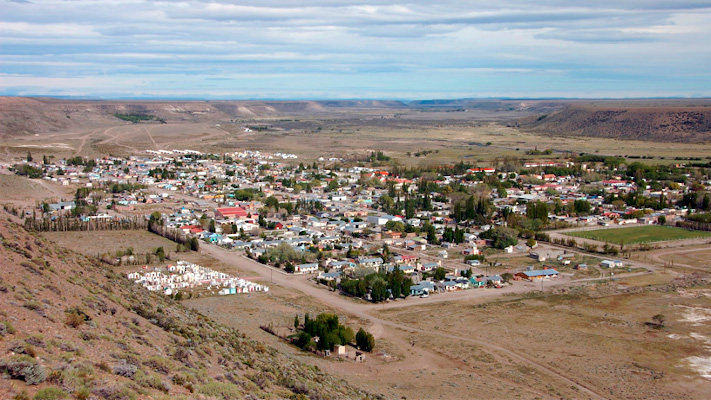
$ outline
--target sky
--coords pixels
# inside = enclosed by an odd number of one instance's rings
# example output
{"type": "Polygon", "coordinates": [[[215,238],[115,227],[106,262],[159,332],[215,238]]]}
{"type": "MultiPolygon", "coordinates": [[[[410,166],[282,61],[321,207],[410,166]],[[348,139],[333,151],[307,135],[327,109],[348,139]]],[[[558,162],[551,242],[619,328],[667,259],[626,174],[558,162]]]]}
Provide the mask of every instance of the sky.
{"type": "Polygon", "coordinates": [[[711,0],[483,0],[389,0],[246,0],[242,1],[44,0],[0,0],[0,95],[24,96],[33,95],[117,98],[268,99],[353,99],[570,98],[711,97],[711,0]]]}

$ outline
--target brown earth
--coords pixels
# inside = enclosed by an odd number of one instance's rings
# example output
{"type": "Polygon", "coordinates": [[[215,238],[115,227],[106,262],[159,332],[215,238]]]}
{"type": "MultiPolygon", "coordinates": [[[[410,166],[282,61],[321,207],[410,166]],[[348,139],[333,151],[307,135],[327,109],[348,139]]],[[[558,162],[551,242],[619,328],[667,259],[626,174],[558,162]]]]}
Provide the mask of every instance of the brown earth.
{"type": "Polygon", "coordinates": [[[288,355],[250,340],[236,330],[228,328],[165,297],[148,292],[93,260],[27,232],[20,226],[12,222],[10,214],[0,211],[0,369],[0,399],[31,398],[39,391],[54,387],[74,398],[117,399],[245,399],[368,398],[368,394],[303,364],[288,355]]]}

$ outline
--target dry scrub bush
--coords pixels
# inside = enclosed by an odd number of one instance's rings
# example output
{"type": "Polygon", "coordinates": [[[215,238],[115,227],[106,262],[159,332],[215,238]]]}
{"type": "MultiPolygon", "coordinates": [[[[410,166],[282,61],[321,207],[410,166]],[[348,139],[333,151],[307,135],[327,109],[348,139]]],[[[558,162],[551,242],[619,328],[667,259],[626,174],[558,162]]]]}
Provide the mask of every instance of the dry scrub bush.
{"type": "Polygon", "coordinates": [[[11,358],[0,360],[0,371],[14,379],[22,380],[29,385],[35,385],[44,382],[46,378],[46,373],[44,367],[28,356],[13,356],[11,358]]]}

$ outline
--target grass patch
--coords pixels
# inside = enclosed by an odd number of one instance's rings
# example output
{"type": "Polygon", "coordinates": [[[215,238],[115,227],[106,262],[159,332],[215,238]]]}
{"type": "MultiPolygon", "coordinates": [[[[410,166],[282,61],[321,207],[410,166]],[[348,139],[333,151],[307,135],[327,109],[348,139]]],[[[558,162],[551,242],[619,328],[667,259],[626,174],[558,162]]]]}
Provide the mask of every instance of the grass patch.
{"type": "Polygon", "coordinates": [[[593,230],[589,231],[568,232],[566,235],[572,236],[604,242],[629,245],[665,241],[690,239],[711,237],[711,233],[700,231],[692,231],[674,227],[652,225],[646,226],[623,228],[593,230]]]}

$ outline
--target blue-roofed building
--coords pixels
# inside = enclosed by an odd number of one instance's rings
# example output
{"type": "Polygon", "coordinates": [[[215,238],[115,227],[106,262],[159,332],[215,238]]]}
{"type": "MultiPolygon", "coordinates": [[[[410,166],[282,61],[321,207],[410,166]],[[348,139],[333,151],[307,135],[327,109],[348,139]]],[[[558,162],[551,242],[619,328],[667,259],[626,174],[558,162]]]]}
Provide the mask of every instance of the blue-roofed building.
{"type": "Polygon", "coordinates": [[[435,291],[435,287],[434,283],[427,281],[423,281],[416,285],[411,285],[410,288],[410,295],[411,295],[415,296],[420,295],[427,293],[428,294],[434,291],[435,291]]]}
{"type": "Polygon", "coordinates": [[[339,282],[342,276],[342,271],[335,271],[333,272],[329,272],[327,273],[323,272],[319,273],[318,277],[319,279],[323,279],[329,281],[334,281],[339,282]]]}
{"type": "Polygon", "coordinates": [[[376,268],[380,267],[383,263],[383,259],[379,257],[375,257],[377,258],[370,258],[362,259],[358,260],[358,264],[361,266],[367,267],[376,268]]]}

